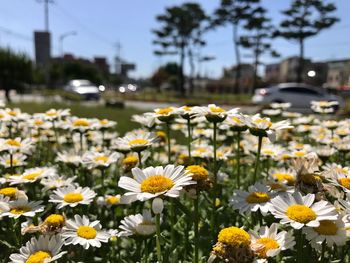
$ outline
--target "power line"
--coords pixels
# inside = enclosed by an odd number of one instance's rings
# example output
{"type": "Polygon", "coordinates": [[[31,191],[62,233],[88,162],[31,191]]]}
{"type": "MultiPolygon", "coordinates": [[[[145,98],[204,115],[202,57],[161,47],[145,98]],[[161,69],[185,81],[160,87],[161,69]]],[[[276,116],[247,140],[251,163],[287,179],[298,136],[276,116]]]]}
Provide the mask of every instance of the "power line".
{"type": "Polygon", "coordinates": [[[87,33],[91,35],[95,39],[96,39],[105,44],[111,47],[115,47],[115,43],[114,43],[106,38],[106,37],[97,32],[96,32],[87,26],[83,23],[77,18],[64,8],[61,6],[56,2],[55,1],[55,5],[60,12],[81,28],[87,33]]]}
{"type": "Polygon", "coordinates": [[[32,42],[33,40],[33,38],[23,34],[16,32],[11,29],[1,26],[0,27],[0,31],[1,31],[6,34],[23,40],[32,42]]]}

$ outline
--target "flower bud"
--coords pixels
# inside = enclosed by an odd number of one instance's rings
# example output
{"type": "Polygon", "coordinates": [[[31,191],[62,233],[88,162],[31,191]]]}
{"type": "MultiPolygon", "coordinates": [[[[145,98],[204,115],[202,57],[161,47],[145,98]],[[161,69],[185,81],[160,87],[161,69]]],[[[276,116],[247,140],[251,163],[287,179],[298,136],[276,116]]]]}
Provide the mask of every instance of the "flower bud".
{"type": "Polygon", "coordinates": [[[152,210],[155,214],[159,214],[162,213],[164,206],[163,200],[160,198],[155,198],[152,203],[152,210]]]}

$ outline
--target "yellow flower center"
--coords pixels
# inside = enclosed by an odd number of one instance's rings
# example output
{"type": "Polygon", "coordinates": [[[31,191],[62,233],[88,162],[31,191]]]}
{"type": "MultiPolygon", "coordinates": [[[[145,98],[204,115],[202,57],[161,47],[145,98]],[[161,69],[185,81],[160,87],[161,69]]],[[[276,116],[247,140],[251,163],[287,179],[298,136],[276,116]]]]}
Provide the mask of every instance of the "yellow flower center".
{"type": "Polygon", "coordinates": [[[31,208],[27,206],[21,206],[13,208],[9,211],[13,214],[21,214],[31,211],[31,208]]]}
{"type": "Polygon", "coordinates": [[[196,151],[200,152],[198,153],[203,153],[207,152],[207,149],[199,147],[199,148],[196,149],[196,151]]]}
{"type": "Polygon", "coordinates": [[[45,123],[41,120],[35,120],[34,123],[36,125],[41,125],[45,123]]]}
{"type": "Polygon", "coordinates": [[[47,110],[46,115],[52,117],[57,116],[57,111],[53,110],[49,111],[48,112],[47,110]]]}
{"type": "MultiPolygon", "coordinates": [[[[12,161],[12,165],[16,165],[20,162],[18,160],[14,159],[12,161]]],[[[9,159],[4,162],[8,165],[11,165],[11,159],[9,159]]]]}
{"type": "Polygon", "coordinates": [[[172,111],[173,113],[173,109],[169,107],[167,108],[158,109],[156,113],[160,115],[167,115],[171,113],[172,111]]]}
{"type": "Polygon", "coordinates": [[[181,108],[185,111],[191,111],[192,107],[188,106],[184,106],[181,108]]]}
{"type": "Polygon", "coordinates": [[[16,117],[17,116],[17,112],[15,111],[8,111],[8,114],[11,116],[16,117]]]}
{"type": "Polygon", "coordinates": [[[286,173],[274,173],[272,176],[278,180],[280,182],[287,181],[287,184],[290,186],[294,184],[295,183],[295,179],[293,175],[286,173]]]}
{"type": "Polygon", "coordinates": [[[35,173],[31,173],[27,175],[23,176],[23,179],[31,180],[35,180],[36,178],[42,174],[42,172],[33,172],[35,173]]]}
{"type": "Polygon", "coordinates": [[[268,250],[274,249],[278,249],[279,247],[279,245],[276,240],[268,237],[262,237],[264,238],[257,239],[256,242],[257,244],[261,245],[261,248],[256,251],[257,254],[259,258],[265,258],[267,257],[266,253],[267,255],[268,250]]]}
{"type": "Polygon", "coordinates": [[[252,192],[246,197],[246,201],[249,203],[264,203],[269,201],[270,200],[270,196],[265,192],[252,192]]]}
{"type": "Polygon", "coordinates": [[[130,155],[132,156],[127,156],[127,157],[123,159],[123,164],[126,165],[136,165],[138,162],[138,158],[135,156],[130,155]]]}
{"type": "Polygon", "coordinates": [[[199,165],[191,165],[186,168],[186,169],[188,172],[192,174],[192,179],[196,181],[202,180],[206,180],[208,178],[209,172],[203,167],[199,165]]]}
{"type": "Polygon", "coordinates": [[[212,113],[223,113],[226,111],[224,109],[220,107],[213,106],[209,108],[212,113]]]}
{"type": "Polygon", "coordinates": [[[306,152],[304,151],[298,151],[294,152],[294,155],[297,157],[302,157],[306,155],[306,152]]]}
{"type": "Polygon", "coordinates": [[[96,236],[97,235],[97,231],[92,227],[88,226],[80,226],[77,230],[77,235],[80,237],[87,239],[94,239],[96,236]]]}
{"type": "Polygon", "coordinates": [[[118,204],[120,200],[120,198],[116,196],[110,196],[106,198],[106,203],[111,205],[118,204]]]}
{"type": "Polygon", "coordinates": [[[157,136],[163,139],[167,138],[166,137],[166,133],[162,131],[157,131],[156,134],[157,136]]]}
{"type": "Polygon", "coordinates": [[[50,226],[55,227],[62,227],[64,225],[65,221],[65,220],[63,216],[58,214],[53,214],[49,216],[44,220],[44,224],[45,223],[50,226]]]}
{"type": "Polygon", "coordinates": [[[314,229],[318,234],[323,235],[336,235],[338,228],[336,224],[332,221],[328,220],[323,220],[325,221],[320,221],[320,225],[314,229]]]}
{"type": "Polygon", "coordinates": [[[87,120],[83,119],[78,119],[73,122],[73,126],[81,126],[86,127],[90,126],[89,122],[87,120]]]}
{"type": "Polygon", "coordinates": [[[268,155],[274,155],[275,153],[273,150],[269,149],[263,149],[262,152],[263,154],[268,155]]]}
{"type": "Polygon", "coordinates": [[[7,139],[5,143],[11,146],[20,147],[21,146],[20,142],[17,141],[12,139],[7,139]]]}
{"type": "Polygon", "coordinates": [[[340,184],[344,187],[348,189],[350,189],[350,178],[339,178],[338,180],[339,184],[340,184]]]}
{"type": "Polygon", "coordinates": [[[130,140],[129,143],[130,146],[143,145],[148,144],[148,140],[141,138],[138,139],[130,140]]]}
{"type": "Polygon", "coordinates": [[[150,176],[144,180],[143,181],[141,184],[141,191],[144,192],[152,193],[153,194],[161,192],[168,190],[172,188],[174,184],[173,181],[169,178],[165,176],[161,175],[152,175],[154,176],[150,176]]]}
{"type": "Polygon", "coordinates": [[[26,261],[26,263],[44,263],[45,261],[45,259],[47,259],[51,258],[51,254],[49,252],[43,251],[38,251],[30,255],[26,261]]]}
{"type": "Polygon", "coordinates": [[[96,162],[101,161],[105,163],[107,162],[109,158],[106,156],[99,156],[95,158],[95,161],[98,161],[96,162]]]}
{"type": "Polygon", "coordinates": [[[229,227],[221,230],[218,236],[218,241],[227,245],[229,245],[234,247],[245,246],[249,246],[251,241],[250,238],[249,234],[245,231],[244,230],[237,227],[229,227]]]}
{"type": "Polygon", "coordinates": [[[269,120],[262,118],[258,118],[254,120],[254,123],[257,124],[264,124],[268,126],[266,127],[270,127],[272,126],[272,122],[269,121],[269,120]]]}
{"type": "Polygon", "coordinates": [[[287,217],[297,222],[305,224],[311,221],[316,219],[317,217],[316,213],[310,208],[304,205],[301,205],[298,204],[289,206],[286,212],[287,217]]]}
{"type": "Polygon", "coordinates": [[[79,202],[83,200],[83,198],[82,194],[78,193],[76,193],[72,192],[72,193],[65,194],[63,199],[64,199],[65,202],[70,203],[74,203],[79,202]]]}
{"type": "Polygon", "coordinates": [[[298,150],[303,149],[304,145],[305,144],[300,143],[296,143],[298,144],[295,144],[294,148],[296,149],[300,149],[298,150]]]}
{"type": "Polygon", "coordinates": [[[110,122],[106,119],[102,119],[101,121],[100,119],[100,124],[102,125],[106,125],[110,122]]]}
{"type": "Polygon", "coordinates": [[[237,117],[233,117],[231,118],[232,120],[233,121],[238,124],[242,124],[242,121],[237,117]]]}
{"type": "Polygon", "coordinates": [[[4,188],[0,189],[0,195],[3,195],[8,197],[12,199],[14,199],[16,196],[18,191],[17,188],[11,187],[6,187],[8,188],[4,188]]]}

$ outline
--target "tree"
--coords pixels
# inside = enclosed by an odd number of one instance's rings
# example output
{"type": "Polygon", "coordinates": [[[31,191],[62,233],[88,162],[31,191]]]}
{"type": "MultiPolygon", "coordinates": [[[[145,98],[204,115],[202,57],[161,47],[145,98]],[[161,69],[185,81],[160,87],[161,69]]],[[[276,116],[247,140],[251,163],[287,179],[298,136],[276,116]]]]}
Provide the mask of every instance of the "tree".
{"type": "Polygon", "coordinates": [[[20,53],[16,53],[8,49],[0,49],[0,88],[5,91],[6,100],[9,102],[11,101],[10,94],[9,94],[11,89],[14,89],[18,91],[22,89],[24,85],[30,83],[32,79],[32,63],[30,59],[24,54],[20,53]]]}
{"type": "Polygon", "coordinates": [[[233,38],[233,42],[235,53],[237,69],[236,71],[234,91],[235,93],[239,93],[239,82],[241,70],[240,66],[241,62],[241,58],[239,46],[240,44],[240,40],[238,32],[239,27],[241,22],[249,18],[253,9],[255,4],[259,3],[260,0],[221,0],[220,6],[214,11],[213,27],[223,26],[228,24],[232,26],[233,38]]]}
{"type": "Polygon", "coordinates": [[[271,23],[271,19],[266,16],[267,10],[259,5],[258,7],[254,9],[249,18],[248,18],[244,27],[248,32],[251,32],[251,34],[242,36],[240,38],[240,45],[245,48],[252,49],[254,57],[254,70],[253,89],[256,89],[258,85],[257,81],[258,79],[257,72],[258,68],[261,63],[260,58],[262,54],[268,53],[275,58],[278,54],[272,47],[271,42],[275,29],[271,23]]]}
{"type": "Polygon", "coordinates": [[[172,62],[168,63],[164,66],[159,67],[157,71],[152,75],[151,80],[152,84],[160,91],[161,85],[165,83],[168,83],[172,85],[174,84],[178,84],[179,82],[179,75],[181,70],[178,64],[176,63],[172,62]]]}
{"type": "Polygon", "coordinates": [[[321,31],[330,27],[339,20],[337,17],[330,15],[336,10],[336,6],[332,3],[325,3],[328,1],[322,0],[293,0],[293,1],[289,9],[282,11],[282,14],[286,17],[280,24],[280,29],[275,34],[276,36],[280,36],[287,39],[296,40],[299,45],[299,59],[297,77],[297,81],[301,83],[302,78],[304,55],[304,43],[306,39],[316,35],[321,31]]]}
{"type": "Polygon", "coordinates": [[[161,28],[153,31],[156,37],[154,44],[158,45],[161,49],[155,51],[155,55],[180,55],[179,62],[180,70],[179,75],[180,83],[179,90],[182,95],[185,95],[184,78],[184,65],[186,56],[190,55],[190,65],[193,71],[193,64],[191,64],[191,57],[193,53],[191,46],[204,45],[205,43],[202,39],[203,34],[208,27],[206,24],[208,18],[199,4],[195,3],[185,3],[180,6],[171,7],[166,9],[165,14],[157,16],[157,21],[161,24],[161,28]]]}

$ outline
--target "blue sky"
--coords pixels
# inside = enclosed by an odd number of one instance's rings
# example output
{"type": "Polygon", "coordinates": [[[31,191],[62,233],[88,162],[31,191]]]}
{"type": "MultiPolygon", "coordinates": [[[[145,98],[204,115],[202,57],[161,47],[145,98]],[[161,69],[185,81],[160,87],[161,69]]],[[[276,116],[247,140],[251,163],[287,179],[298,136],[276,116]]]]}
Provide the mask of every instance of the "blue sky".
{"type": "MultiPolygon", "coordinates": [[[[96,55],[108,57],[110,63],[117,53],[115,45],[118,41],[122,44],[121,55],[128,60],[137,64],[137,69],[132,75],[138,77],[148,76],[161,64],[169,60],[176,61],[177,57],[169,57],[159,58],[153,55],[154,48],[152,41],[154,37],[150,30],[158,27],[154,16],[162,13],[166,7],[186,2],[181,0],[60,0],[55,0],[54,4],[50,5],[50,30],[52,34],[53,48],[52,52],[55,56],[59,54],[59,36],[68,31],[75,30],[79,34],[64,39],[64,50],[79,56],[90,58],[96,55]]],[[[34,30],[40,30],[44,28],[44,6],[35,0],[2,0],[0,4],[0,46],[9,46],[18,51],[27,52],[32,58],[34,48],[31,39],[34,30]]],[[[342,20],[330,29],[322,32],[317,36],[306,41],[306,56],[316,60],[350,58],[350,18],[349,14],[350,6],[350,0],[334,0],[338,8],[336,15],[342,20]]],[[[235,59],[232,44],[232,38],[231,27],[219,29],[206,35],[207,45],[201,53],[216,56],[215,60],[203,66],[202,72],[214,77],[222,75],[222,68],[232,65],[235,59]]],[[[280,10],[287,8],[291,0],[263,0],[263,4],[268,10],[273,22],[277,25],[281,18],[280,10]]],[[[295,43],[280,39],[273,42],[274,47],[281,53],[283,57],[298,54],[298,47],[295,43]]],[[[220,0],[203,0],[198,1],[209,14],[218,4],[220,0]]],[[[250,63],[249,52],[242,52],[245,56],[244,61],[250,63]]],[[[269,63],[275,60],[265,56],[264,62],[269,63]]]]}

